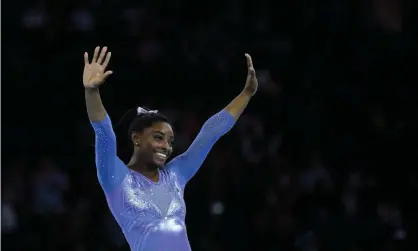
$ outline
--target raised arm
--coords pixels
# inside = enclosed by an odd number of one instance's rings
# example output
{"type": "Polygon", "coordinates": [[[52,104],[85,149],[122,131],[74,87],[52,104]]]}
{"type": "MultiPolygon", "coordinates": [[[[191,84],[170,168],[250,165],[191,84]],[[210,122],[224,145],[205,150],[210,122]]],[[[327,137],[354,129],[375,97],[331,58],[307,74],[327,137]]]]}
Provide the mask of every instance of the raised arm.
{"type": "Polygon", "coordinates": [[[236,97],[221,111],[210,118],[206,121],[198,135],[187,150],[182,154],[173,159],[167,166],[171,170],[177,175],[178,175],[183,186],[191,179],[201,166],[211,149],[218,139],[229,131],[233,126],[248,104],[251,98],[256,92],[258,87],[258,83],[250,55],[246,54],[248,73],[245,86],[242,92],[236,97]]]}
{"type": "Polygon", "coordinates": [[[96,138],[95,148],[97,173],[99,181],[105,192],[108,192],[121,182],[125,176],[127,169],[121,160],[116,156],[116,138],[113,130],[111,121],[102,103],[99,92],[99,86],[103,84],[105,80],[112,72],[108,71],[104,72],[111,58],[111,53],[107,51],[106,46],[102,49],[99,56],[100,47],[96,47],[92,60],[90,63],[87,51],[84,56],[85,65],[83,75],[83,82],[85,89],[85,98],[87,111],[89,119],[94,129],[96,138]]]}
{"type": "Polygon", "coordinates": [[[258,88],[258,82],[252,60],[251,56],[249,54],[245,54],[247,62],[247,77],[245,85],[243,91],[228,104],[225,109],[235,120],[238,120],[244,110],[248,104],[251,98],[256,92],[258,88]]]}
{"type": "Polygon", "coordinates": [[[106,116],[106,112],[101,100],[99,90],[99,86],[103,84],[107,77],[112,74],[112,71],[108,71],[104,72],[106,68],[110,61],[111,56],[111,52],[107,52],[107,47],[104,47],[101,51],[99,56],[100,47],[96,47],[94,53],[93,58],[91,62],[89,62],[89,57],[87,52],[84,53],[84,63],[85,63],[83,75],[83,82],[85,89],[85,97],[88,116],[91,122],[96,122],[104,120],[106,116]]]}

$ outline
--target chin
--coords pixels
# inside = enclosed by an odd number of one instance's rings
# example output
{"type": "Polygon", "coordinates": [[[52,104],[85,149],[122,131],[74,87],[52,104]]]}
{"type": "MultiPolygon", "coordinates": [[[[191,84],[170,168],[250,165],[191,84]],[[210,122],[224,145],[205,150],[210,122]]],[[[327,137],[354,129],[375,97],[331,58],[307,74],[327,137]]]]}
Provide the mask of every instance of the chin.
{"type": "Polygon", "coordinates": [[[164,166],[166,162],[167,161],[155,160],[154,159],[153,164],[158,168],[160,168],[164,166]]]}
{"type": "Polygon", "coordinates": [[[151,158],[152,163],[159,168],[163,167],[166,164],[167,158],[162,158],[159,156],[155,154],[154,153],[153,158],[151,158]]]}

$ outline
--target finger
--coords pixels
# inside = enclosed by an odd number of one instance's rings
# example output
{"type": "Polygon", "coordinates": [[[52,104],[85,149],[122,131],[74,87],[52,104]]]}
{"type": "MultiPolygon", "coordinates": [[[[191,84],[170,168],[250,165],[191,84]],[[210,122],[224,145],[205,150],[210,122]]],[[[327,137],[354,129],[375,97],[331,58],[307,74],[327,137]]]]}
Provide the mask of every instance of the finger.
{"type": "Polygon", "coordinates": [[[104,69],[107,67],[110,61],[111,56],[111,52],[108,52],[106,55],[106,57],[104,61],[102,67],[103,65],[104,69]]]}
{"type": "Polygon", "coordinates": [[[105,56],[107,51],[107,47],[103,47],[101,51],[100,55],[97,62],[98,64],[102,64],[103,62],[103,60],[105,56]]]}
{"type": "Polygon", "coordinates": [[[88,53],[86,51],[84,54],[84,61],[85,65],[88,65],[89,63],[88,53]]]}
{"type": "Polygon", "coordinates": [[[97,61],[97,60],[99,53],[100,48],[101,47],[97,46],[94,51],[93,60],[92,58],[92,63],[96,63],[97,61]]]}
{"type": "Polygon", "coordinates": [[[253,68],[253,64],[251,56],[247,53],[245,53],[245,56],[247,60],[247,67],[248,69],[253,68]]]}

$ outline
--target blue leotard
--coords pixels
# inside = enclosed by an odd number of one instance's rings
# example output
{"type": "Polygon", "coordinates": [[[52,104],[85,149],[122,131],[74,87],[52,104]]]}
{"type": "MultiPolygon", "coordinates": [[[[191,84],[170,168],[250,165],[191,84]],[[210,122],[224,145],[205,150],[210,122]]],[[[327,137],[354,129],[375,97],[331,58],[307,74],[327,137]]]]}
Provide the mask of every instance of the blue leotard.
{"type": "Polygon", "coordinates": [[[230,130],[236,121],[227,111],[223,110],[206,121],[198,135],[186,152],[176,157],[160,170],[158,182],[153,182],[139,173],[128,168],[116,155],[116,139],[112,127],[111,121],[108,116],[102,121],[92,123],[96,136],[96,165],[99,182],[103,189],[110,209],[115,218],[122,229],[132,251],[191,251],[186,231],[185,220],[186,209],[183,194],[185,186],[201,166],[210,150],[219,138],[230,130]]]}

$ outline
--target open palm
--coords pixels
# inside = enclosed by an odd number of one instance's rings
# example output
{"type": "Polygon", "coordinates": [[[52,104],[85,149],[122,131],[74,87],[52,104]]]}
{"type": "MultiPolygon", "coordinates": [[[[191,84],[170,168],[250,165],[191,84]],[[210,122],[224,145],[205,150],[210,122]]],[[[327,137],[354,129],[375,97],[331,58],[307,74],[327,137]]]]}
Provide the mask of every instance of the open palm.
{"type": "Polygon", "coordinates": [[[254,95],[256,92],[258,88],[258,82],[255,70],[253,64],[252,59],[250,55],[246,53],[245,55],[247,62],[247,70],[248,70],[246,82],[245,86],[245,90],[252,95],[254,95]]]}
{"type": "Polygon", "coordinates": [[[89,63],[89,56],[87,52],[84,53],[84,61],[83,82],[85,88],[96,88],[103,84],[107,77],[113,73],[112,71],[106,71],[106,67],[108,66],[111,56],[111,52],[107,52],[107,47],[103,47],[100,51],[100,47],[96,47],[94,51],[93,59],[89,63]]]}

